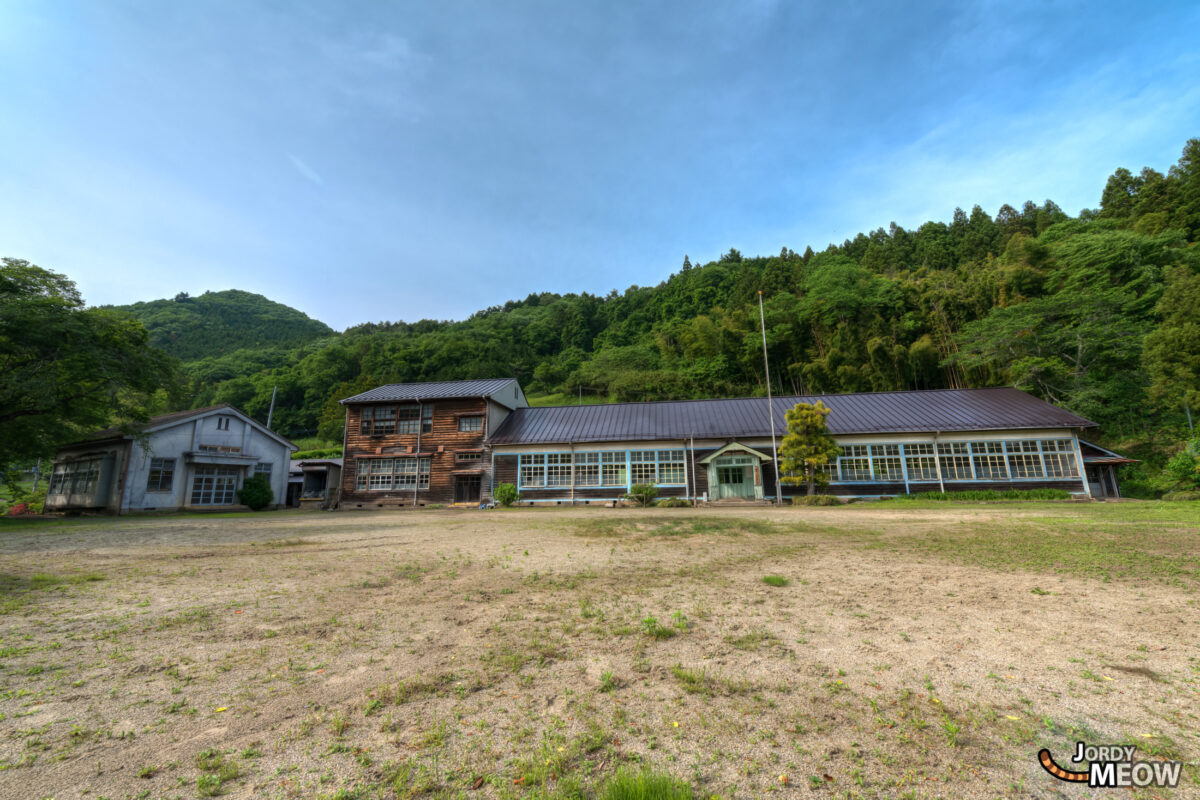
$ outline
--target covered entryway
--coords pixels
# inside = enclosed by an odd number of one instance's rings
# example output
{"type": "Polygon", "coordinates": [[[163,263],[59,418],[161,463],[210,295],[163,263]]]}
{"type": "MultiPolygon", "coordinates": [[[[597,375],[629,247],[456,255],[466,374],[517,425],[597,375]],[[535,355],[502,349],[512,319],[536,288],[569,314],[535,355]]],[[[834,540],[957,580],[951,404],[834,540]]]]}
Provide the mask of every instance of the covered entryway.
{"type": "Polygon", "coordinates": [[[769,456],[746,446],[735,442],[729,444],[698,462],[707,465],[711,500],[715,501],[740,499],[745,500],[763,500],[762,464],[770,460],[769,456]]]}
{"type": "Polygon", "coordinates": [[[455,479],[455,503],[476,504],[480,501],[481,481],[481,475],[458,475],[455,479]]]}

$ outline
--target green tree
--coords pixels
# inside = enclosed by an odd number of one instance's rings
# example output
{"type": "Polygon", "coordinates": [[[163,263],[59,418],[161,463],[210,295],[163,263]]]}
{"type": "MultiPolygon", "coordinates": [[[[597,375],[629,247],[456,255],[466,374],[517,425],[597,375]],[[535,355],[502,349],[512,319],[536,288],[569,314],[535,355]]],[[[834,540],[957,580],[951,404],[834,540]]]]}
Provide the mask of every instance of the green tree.
{"type": "Polygon", "coordinates": [[[1200,275],[1184,266],[1176,266],[1167,271],[1166,288],[1157,306],[1162,321],[1145,339],[1144,360],[1150,379],[1150,392],[1152,397],[1164,400],[1173,407],[1200,411],[1200,275]]]}
{"type": "Polygon", "coordinates": [[[826,485],[829,479],[822,468],[838,455],[839,447],[829,433],[826,419],[831,410],[819,401],[814,404],[800,403],[786,412],[787,430],[779,450],[780,460],[781,482],[792,485],[807,484],[807,495],[813,495],[817,485],[826,485]]]}
{"type": "Polygon", "coordinates": [[[168,402],[177,385],[174,359],[150,346],[145,327],[127,314],[107,309],[87,309],[73,282],[64,276],[17,259],[0,259],[0,471],[8,471],[16,464],[52,455],[56,447],[100,427],[140,422],[168,402]]]}

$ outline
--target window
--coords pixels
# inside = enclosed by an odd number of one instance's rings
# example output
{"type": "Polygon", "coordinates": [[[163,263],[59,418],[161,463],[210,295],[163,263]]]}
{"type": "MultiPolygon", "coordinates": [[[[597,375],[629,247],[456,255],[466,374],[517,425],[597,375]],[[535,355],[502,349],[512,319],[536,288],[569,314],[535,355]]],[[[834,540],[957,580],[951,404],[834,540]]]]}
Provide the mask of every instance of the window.
{"type": "Polygon", "coordinates": [[[942,478],[949,481],[960,480],[969,480],[973,479],[969,447],[968,443],[939,443],[938,448],[940,459],[942,478]]]}
{"type": "Polygon", "coordinates": [[[225,416],[217,416],[217,430],[227,431],[230,430],[231,417],[225,416]]]}
{"type": "Polygon", "coordinates": [[[633,484],[656,484],[656,451],[631,451],[630,456],[630,465],[631,475],[630,479],[633,484]]]}
{"type": "Polygon", "coordinates": [[[195,467],[190,500],[191,505],[232,505],[235,501],[238,473],[237,468],[207,467],[195,467]]]}
{"type": "Polygon", "coordinates": [[[1072,440],[1043,440],[1041,444],[1047,477],[1078,477],[1078,472],[1076,467],[1075,454],[1072,440]]]}
{"type": "Polygon", "coordinates": [[[601,453],[601,480],[603,486],[626,486],[626,454],[622,451],[601,453]]]}
{"type": "Polygon", "coordinates": [[[239,446],[224,446],[202,444],[198,445],[198,452],[209,453],[234,454],[241,453],[242,448],[239,446]]]}
{"type": "Polygon", "coordinates": [[[415,488],[427,489],[429,485],[431,459],[427,457],[419,457],[410,456],[392,459],[358,459],[357,468],[356,489],[362,491],[411,490],[415,488]]]}
{"type": "Polygon", "coordinates": [[[662,484],[686,484],[686,472],[684,450],[666,450],[658,452],[658,481],[662,484]]]}
{"type": "Polygon", "coordinates": [[[560,454],[546,454],[546,486],[569,486],[571,482],[571,453],[560,453],[560,454]]]}
{"type": "Polygon", "coordinates": [[[972,442],[971,446],[976,474],[976,478],[980,480],[1005,480],[1009,477],[1003,453],[1003,445],[999,442],[972,442]]]}
{"type": "Polygon", "coordinates": [[[1043,477],[1038,441],[1023,440],[1006,442],[1008,453],[1008,464],[1011,477],[1016,478],[1034,478],[1043,477]]]}
{"type": "Polygon", "coordinates": [[[172,490],[175,459],[163,458],[151,458],[150,469],[146,489],[148,491],[163,492],[172,490]]]}
{"type": "Polygon", "coordinates": [[[100,475],[101,458],[80,460],[56,465],[52,474],[47,494],[86,494],[90,492],[96,487],[100,475]]]}
{"type": "Polygon", "coordinates": [[[909,481],[937,481],[937,466],[934,456],[933,444],[929,443],[905,444],[905,451],[909,481]]]}
{"type": "Polygon", "coordinates": [[[874,481],[903,480],[903,468],[901,462],[899,444],[886,444],[884,445],[870,445],[870,452],[874,470],[874,481]]]}
{"type": "Polygon", "coordinates": [[[546,456],[542,454],[520,456],[519,479],[522,487],[540,487],[545,486],[545,470],[546,456]]]}
{"type": "Polygon", "coordinates": [[[396,432],[396,406],[380,406],[374,408],[372,435],[376,436],[391,435],[396,432]]]}
{"type": "Polygon", "coordinates": [[[590,453],[576,453],[576,485],[589,487],[601,485],[600,472],[600,460],[601,454],[597,452],[590,453]]]}
{"type": "Polygon", "coordinates": [[[840,477],[841,481],[870,481],[871,477],[869,450],[867,445],[849,445],[842,448],[842,456],[839,460],[840,477]]]}
{"type": "Polygon", "coordinates": [[[254,474],[257,475],[262,475],[270,479],[272,472],[273,464],[268,462],[260,462],[255,465],[254,474]]]}
{"type": "Polygon", "coordinates": [[[470,452],[456,452],[455,456],[457,462],[477,462],[482,461],[483,453],[478,451],[474,451],[470,452]]]}
{"type": "Polygon", "coordinates": [[[423,405],[421,415],[421,433],[430,433],[432,430],[432,423],[433,405],[423,405]]]}
{"type": "Polygon", "coordinates": [[[458,418],[458,430],[461,432],[478,432],[483,430],[483,416],[464,416],[458,418]]]}

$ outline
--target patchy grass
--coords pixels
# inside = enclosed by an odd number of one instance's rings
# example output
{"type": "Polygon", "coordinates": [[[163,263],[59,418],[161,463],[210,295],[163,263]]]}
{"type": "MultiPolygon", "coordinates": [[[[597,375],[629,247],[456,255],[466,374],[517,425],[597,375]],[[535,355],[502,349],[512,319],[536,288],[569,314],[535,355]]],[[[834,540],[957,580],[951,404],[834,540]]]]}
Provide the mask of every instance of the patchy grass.
{"type": "MultiPolygon", "coordinates": [[[[1135,743],[1147,757],[1192,758],[1199,744],[1193,701],[1200,668],[1184,618],[1193,605],[1200,532],[1183,504],[960,504],[938,501],[772,509],[511,509],[499,515],[452,512],[218,515],[27,522],[0,535],[0,598],[9,610],[0,638],[0,786],[19,785],[22,796],[161,797],[227,796],[529,800],[822,796],[848,798],[1040,796],[1057,788],[1030,757],[1041,745],[1066,754],[1077,740],[1135,743]],[[792,590],[759,586],[768,571],[792,590]]],[[[1188,796],[1198,784],[1190,766],[1179,791],[1161,797],[1188,796]]]]}

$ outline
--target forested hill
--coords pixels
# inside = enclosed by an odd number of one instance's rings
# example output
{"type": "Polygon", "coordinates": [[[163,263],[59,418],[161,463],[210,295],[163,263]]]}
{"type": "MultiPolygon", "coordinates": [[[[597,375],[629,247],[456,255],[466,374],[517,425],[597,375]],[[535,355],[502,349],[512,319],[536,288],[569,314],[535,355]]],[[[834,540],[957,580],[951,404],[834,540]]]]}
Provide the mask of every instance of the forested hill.
{"type": "MultiPolygon", "coordinates": [[[[538,294],[483,310],[464,321],[371,324],[293,348],[244,350],[190,364],[194,404],[229,401],[264,419],[273,386],[280,386],[276,423],[285,434],[341,439],[342,398],[385,382],[516,376],[531,395],[553,400],[647,400],[765,393],[756,292],[764,291],[772,378],[777,392],[842,392],[1015,384],[1101,423],[1103,440],[1126,447],[1181,436],[1186,389],[1194,409],[1200,406],[1200,328],[1196,327],[1200,288],[1200,140],[1192,140],[1170,172],[1118,170],[1098,192],[1101,208],[1071,218],[1051,201],[1003,207],[993,216],[978,207],[910,231],[891,224],[820,252],[785,249],[771,257],[746,257],[733,250],[712,264],[683,266],[665,282],[605,296],[538,294]]],[[[203,338],[184,350],[190,357],[202,350],[203,338]]],[[[158,304],[160,310],[188,306],[185,302],[158,304]]]]}
{"type": "Polygon", "coordinates": [[[256,349],[283,346],[294,346],[333,334],[332,329],[297,310],[257,294],[236,290],[209,292],[194,298],[183,292],[171,300],[158,300],[117,307],[132,314],[148,328],[153,345],[184,361],[222,355],[244,348],[256,349]]]}

